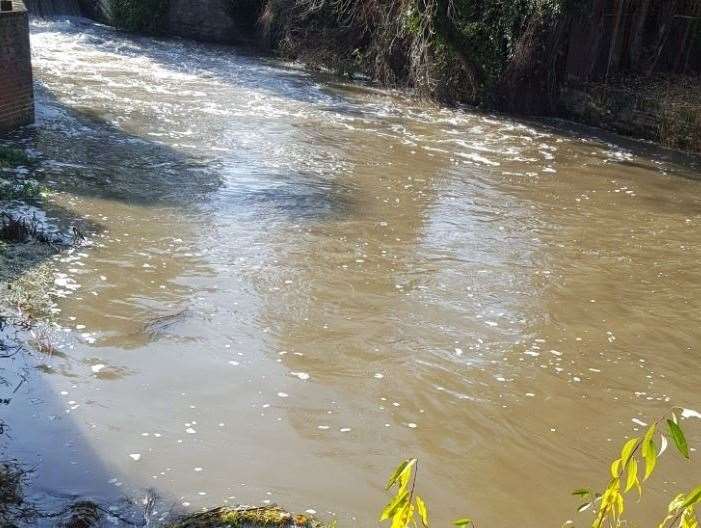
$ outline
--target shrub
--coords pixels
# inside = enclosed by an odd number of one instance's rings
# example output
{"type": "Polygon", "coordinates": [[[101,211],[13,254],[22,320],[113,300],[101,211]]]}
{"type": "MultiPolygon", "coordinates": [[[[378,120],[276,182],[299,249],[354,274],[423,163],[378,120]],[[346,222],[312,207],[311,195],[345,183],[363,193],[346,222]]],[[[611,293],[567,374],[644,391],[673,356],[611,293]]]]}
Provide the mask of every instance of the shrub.
{"type": "Polygon", "coordinates": [[[110,21],[117,27],[131,32],[158,33],[162,30],[165,17],[169,4],[169,0],[110,0],[110,21]]]}

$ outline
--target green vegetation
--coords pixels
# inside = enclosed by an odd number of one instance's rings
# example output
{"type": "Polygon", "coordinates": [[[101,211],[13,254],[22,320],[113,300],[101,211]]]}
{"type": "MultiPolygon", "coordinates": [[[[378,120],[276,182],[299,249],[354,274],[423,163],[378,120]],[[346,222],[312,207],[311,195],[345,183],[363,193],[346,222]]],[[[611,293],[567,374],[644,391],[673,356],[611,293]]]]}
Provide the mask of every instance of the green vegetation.
{"type": "Polygon", "coordinates": [[[162,26],[168,8],[169,0],[110,0],[109,7],[111,20],[118,28],[133,32],[140,32],[150,34],[158,33],[162,30],[162,26]]]}
{"type": "MultiPolygon", "coordinates": [[[[640,113],[634,106],[643,94],[636,90],[632,97],[623,99],[626,108],[618,108],[618,97],[610,97],[608,89],[616,78],[630,78],[646,82],[658,75],[676,85],[678,79],[698,88],[701,67],[701,3],[646,0],[639,9],[630,3],[605,0],[365,0],[226,0],[233,25],[231,40],[255,41],[288,59],[299,60],[314,69],[327,69],[344,76],[364,75],[383,85],[412,88],[418,96],[449,104],[466,103],[509,112],[565,117],[637,137],[656,140],[667,146],[694,151],[701,149],[701,125],[698,110],[701,93],[694,87],[683,95],[670,94],[656,111],[640,113]],[[572,105],[566,98],[569,87],[583,90],[583,97],[601,98],[586,91],[600,84],[604,87],[604,106],[572,105]]],[[[162,33],[169,9],[183,9],[169,0],[107,0],[109,7],[108,19],[124,30],[153,34],[162,33]]]]}
{"type": "MultiPolygon", "coordinates": [[[[579,511],[592,509],[594,516],[592,528],[617,528],[628,525],[622,516],[625,510],[625,495],[635,488],[641,498],[643,492],[640,474],[643,467],[642,482],[646,481],[655,471],[659,454],[663,452],[668,442],[667,437],[659,429],[661,425],[666,425],[667,434],[683,458],[689,460],[689,448],[679,420],[681,409],[673,409],[668,416],[663,416],[649,426],[644,435],[631,438],[623,445],[619,457],[612,462],[610,468],[611,478],[605,490],[600,494],[587,489],[578,489],[572,494],[583,497],[588,501],[579,507],[579,511]],[[658,453],[658,441],[661,448],[658,453]]],[[[670,503],[667,517],[659,524],[659,528],[698,528],[694,507],[701,502],[701,484],[689,492],[677,495],[670,503]]]]}
{"type": "Polygon", "coordinates": [[[562,13],[564,0],[515,0],[508,2],[497,0],[437,0],[437,6],[433,15],[438,32],[437,38],[445,41],[451,50],[468,63],[474,74],[474,88],[480,102],[492,96],[498,82],[502,77],[515,53],[520,38],[526,29],[529,21],[536,17],[553,21],[562,13]]]}
{"type": "MultiPolygon", "coordinates": [[[[378,0],[337,1],[333,0],[263,0],[259,24],[269,45],[283,56],[302,61],[312,67],[329,69],[343,75],[363,74],[384,85],[413,87],[417,95],[450,104],[466,103],[518,113],[563,116],[637,137],[651,138],[674,148],[700,150],[699,79],[701,68],[701,2],[665,4],[664,0],[645,0],[643,8],[633,9],[631,4],[601,0],[396,0],[384,3],[378,0]],[[663,105],[651,112],[616,108],[618,99],[609,97],[609,88],[617,78],[625,78],[625,86],[647,85],[658,76],[670,80],[669,85],[690,84],[689,90],[669,90],[663,105]],[[604,105],[592,117],[588,108],[570,108],[564,94],[573,87],[586,91],[598,85],[604,86],[604,105]]],[[[624,98],[625,107],[634,107],[644,93],[634,89],[631,97],[624,98]]]]}
{"type": "Polygon", "coordinates": [[[33,162],[22,150],[0,145],[0,201],[21,200],[30,201],[38,199],[47,190],[36,181],[31,179],[18,179],[11,169],[16,169],[20,167],[31,167],[33,162]],[[9,177],[2,177],[5,173],[9,177]],[[10,169],[10,171],[4,170],[2,169],[10,169]]]}
{"type": "MultiPolygon", "coordinates": [[[[658,457],[666,450],[669,437],[679,453],[687,461],[690,457],[689,447],[679,419],[682,409],[674,408],[669,414],[661,417],[648,427],[644,435],[632,438],[625,442],[618,457],[610,465],[611,478],[602,494],[588,489],[577,489],[572,494],[587,500],[576,511],[581,512],[589,510],[594,514],[591,528],[623,528],[630,525],[623,517],[625,509],[625,495],[635,489],[642,498],[642,484],[651,477],[657,466],[658,457]],[[667,435],[661,432],[662,426],[666,426],[667,435]]],[[[415,493],[417,460],[413,458],[402,462],[395,470],[385,486],[387,490],[396,487],[395,495],[381,512],[379,521],[389,520],[392,528],[418,528],[417,514],[423,528],[429,528],[428,508],[425,502],[415,493]]],[[[696,512],[697,506],[701,504],[701,484],[689,491],[677,494],[669,504],[667,513],[657,528],[699,528],[696,512]]],[[[473,520],[467,517],[453,521],[455,526],[466,528],[476,525],[473,520]]]]}
{"type": "Polygon", "coordinates": [[[0,201],[9,201],[14,200],[33,201],[38,199],[47,193],[48,189],[35,180],[29,180],[13,181],[0,178],[0,201]]]}
{"type": "MultiPolygon", "coordinates": [[[[7,527],[15,527],[19,521],[28,522],[36,517],[37,512],[33,505],[27,502],[24,495],[24,488],[26,471],[15,463],[11,462],[0,462],[0,526],[7,527]]],[[[0,420],[0,427],[4,425],[0,420]]]]}
{"type": "Polygon", "coordinates": [[[21,150],[0,145],[0,287],[3,291],[1,308],[10,308],[19,312],[28,320],[47,319],[51,317],[52,300],[48,292],[53,284],[53,276],[50,259],[59,250],[51,237],[42,231],[41,226],[31,218],[17,217],[7,213],[3,207],[3,202],[7,203],[16,200],[27,202],[37,202],[47,195],[47,189],[34,179],[19,178],[15,170],[20,167],[32,167],[35,163],[21,150]],[[28,268],[34,269],[31,275],[25,274],[28,268]]]}
{"type": "Polygon", "coordinates": [[[24,152],[18,149],[2,146],[0,146],[0,169],[5,168],[12,168],[24,165],[30,165],[31,161],[24,152]]]}
{"type": "Polygon", "coordinates": [[[294,515],[280,508],[273,506],[265,506],[261,507],[252,507],[230,508],[222,507],[186,516],[167,528],[236,528],[273,526],[283,528],[288,527],[311,528],[323,528],[322,524],[304,515],[294,515]]]}
{"type": "Polygon", "coordinates": [[[421,94],[450,102],[486,103],[493,98],[496,88],[516,54],[519,41],[533,19],[552,23],[566,9],[565,0],[515,0],[511,3],[500,0],[401,0],[387,3],[374,0],[360,0],[349,2],[319,1],[311,5],[300,0],[268,0],[261,18],[263,25],[280,52],[344,73],[361,72],[387,84],[410,84],[421,94]]]}
{"type": "Polygon", "coordinates": [[[403,528],[412,524],[417,525],[416,518],[417,514],[424,528],[429,528],[428,508],[423,499],[415,492],[417,459],[413,458],[402,462],[396,469],[387,482],[385,489],[388,490],[396,486],[396,491],[395,495],[382,511],[380,517],[380,521],[391,520],[391,528],[403,528]]]}
{"type": "Polygon", "coordinates": [[[0,286],[3,290],[1,309],[5,308],[17,312],[25,321],[50,321],[53,317],[51,310],[54,305],[53,299],[49,293],[53,285],[54,279],[51,257],[57,253],[56,249],[46,244],[9,244],[0,240],[0,286]],[[28,269],[33,271],[27,274],[28,269]]]}

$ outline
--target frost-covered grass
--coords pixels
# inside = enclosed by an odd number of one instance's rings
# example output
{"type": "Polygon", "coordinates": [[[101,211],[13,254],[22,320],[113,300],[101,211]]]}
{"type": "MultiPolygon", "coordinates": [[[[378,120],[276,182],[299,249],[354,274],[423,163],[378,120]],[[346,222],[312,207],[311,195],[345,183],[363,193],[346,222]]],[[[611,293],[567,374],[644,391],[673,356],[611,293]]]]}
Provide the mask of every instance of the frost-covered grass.
{"type": "Polygon", "coordinates": [[[41,206],[41,201],[47,194],[46,189],[36,180],[31,177],[35,163],[23,150],[7,145],[0,145],[0,292],[0,307],[18,312],[31,319],[47,318],[50,314],[51,299],[48,293],[53,283],[51,259],[58,251],[56,229],[51,226],[41,206]]]}
{"type": "Polygon", "coordinates": [[[18,310],[22,315],[33,319],[48,318],[51,314],[50,309],[53,303],[49,293],[54,281],[51,256],[55,255],[56,249],[41,243],[19,244],[11,244],[0,240],[0,288],[3,292],[0,296],[0,304],[9,309],[18,310]],[[30,274],[26,273],[27,269],[33,270],[30,274]]]}
{"type": "Polygon", "coordinates": [[[31,160],[26,155],[23,151],[15,148],[4,146],[0,146],[0,168],[9,168],[31,164],[31,160]]]}
{"type": "Polygon", "coordinates": [[[41,197],[42,193],[45,193],[46,189],[35,180],[25,176],[30,172],[29,168],[33,166],[33,161],[22,150],[12,147],[0,145],[0,201],[23,200],[35,200],[41,197]]]}

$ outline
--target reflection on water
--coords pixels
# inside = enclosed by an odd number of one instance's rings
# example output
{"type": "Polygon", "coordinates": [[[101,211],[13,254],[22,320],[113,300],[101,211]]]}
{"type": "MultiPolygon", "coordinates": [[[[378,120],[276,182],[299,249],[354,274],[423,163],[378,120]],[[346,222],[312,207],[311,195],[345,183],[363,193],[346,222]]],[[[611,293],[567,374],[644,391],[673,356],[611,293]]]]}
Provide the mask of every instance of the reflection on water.
{"type": "MultiPolygon", "coordinates": [[[[69,419],[106,468],[108,480],[84,467],[69,485],[74,488],[121,492],[149,487],[189,509],[221,503],[274,501],[298,510],[334,511],[346,525],[372,525],[383,500],[383,478],[402,456],[420,458],[420,482],[438,525],[467,512],[486,526],[560,524],[573,515],[568,489],[599,485],[619,441],[672,403],[699,409],[698,344],[701,340],[701,186],[697,162],[632,143],[627,145],[481,114],[421,107],[396,95],[331,82],[291,67],[207,45],[129,37],[95,25],[53,21],[32,24],[40,123],[24,140],[46,156],[58,203],[106,226],[93,247],[58,261],[56,269],[81,286],[59,300],[65,357],[53,357],[52,375],[39,374],[63,402],[65,415],[48,421],[40,404],[24,430],[33,432],[32,450],[54,449],[40,438],[71,442],[59,424],[69,419]]],[[[671,461],[666,477],[651,483],[651,504],[637,507],[633,517],[658,512],[671,491],[691,486],[690,471],[671,461]]],[[[698,424],[689,424],[693,443],[701,441],[698,424]]],[[[69,484],[47,477],[48,488],[69,484]]]]}

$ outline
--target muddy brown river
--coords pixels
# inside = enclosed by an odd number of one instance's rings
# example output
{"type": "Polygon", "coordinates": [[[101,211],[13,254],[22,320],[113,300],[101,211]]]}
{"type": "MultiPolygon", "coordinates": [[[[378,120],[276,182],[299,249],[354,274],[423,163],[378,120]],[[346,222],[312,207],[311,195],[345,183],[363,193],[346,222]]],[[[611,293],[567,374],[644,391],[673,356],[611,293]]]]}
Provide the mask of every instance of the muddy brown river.
{"type": "MultiPolygon", "coordinates": [[[[463,110],[433,108],[398,94],[350,83],[228,48],[179,41],[132,37],[81,21],[34,21],[31,28],[39,124],[16,139],[41,154],[57,212],[87,217],[92,244],[62,255],[53,262],[56,355],[31,354],[23,359],[33,373],[4,412],[12,434],[5,452],[35,466],[30,488],[35,497],[89,497],[108,504],[155,489],[163,511],[174,506],[187,511],[220,504],[278,503],[296,511],[313,510],[342,526],[376,526],[386,477],[402,458],[419,457],[418,485],[437,527],[468,514],[482,527],[586,525],[569,491],[583,486],[602,488],[621,443],[673,405],[685,406],[690,445],[701,443],[701,265],[701,166],[697,160],[618,138],[463,110]]],[[[699,465],[685,464],[668,449],[640,504],[630,501],[631,518],[660,521],[670,497],[698,483],[699,465]]]]}

